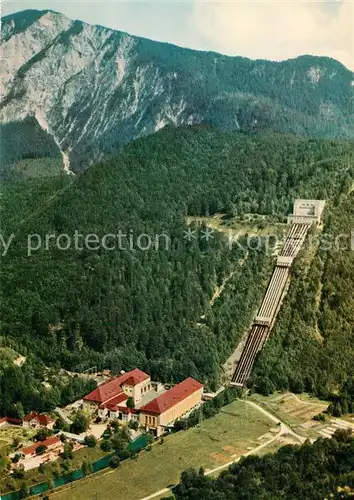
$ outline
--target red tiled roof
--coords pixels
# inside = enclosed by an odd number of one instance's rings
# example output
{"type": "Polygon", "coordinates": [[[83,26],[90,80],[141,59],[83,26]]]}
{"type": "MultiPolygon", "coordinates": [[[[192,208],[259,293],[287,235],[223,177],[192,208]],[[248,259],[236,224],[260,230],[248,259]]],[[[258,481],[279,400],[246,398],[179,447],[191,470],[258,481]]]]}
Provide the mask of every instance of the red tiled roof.
{"type": "Polygon", "coordinates": [[[122,392],[115,397],[111,399],[107,402],[100,405],[99,407],[100,409],[104,409],[107,408],[107,409],[115,411],[117,409],[117,405],[122,402],[128,399],[128,396],[124,393],[122,392]]]}
{"type": "Polygon", "coordinates": [[[136,384],[134,378],[135,377],[129,377],[128,379],[124,381],[122,385],[124,385],[135,386],[136,384]]]}
{"type": "Polygon", "coordinates": [[[140,411],[150,413],[157,414],[161,414],[171,408],[185,399],[189,396],[196,392],[204,387],[201,383],[194,379],[190,377],[183,381],[140,408],[140,411]]]}
{"type": "Polygon", "coordinates": [[[94,390],[83,398],[86,401],[93,401],[101,403],[105,403],[122,393],[121,386],[129,380],[129,384],[134,386],[151,377],[139,369],[135,369],[111,380],[101,385],[94,390]]]}
{"type": "Polygon", "coordinates": [[[45,426],[53,422],[53,419],[49,418],[47,415],[43,414],[38,414],[34,412],[32,412],[30,413],[24,417],[24,421],[29,422],[33,420],[34,419],[42,425],[45,426]]]}
{"type": "Polygon", "coordinates": [[[22,419],[14,418],[10,417],[6,417],[8,423],[16,425],[22,425],[22,419]]]}
{"type": "Polygon", "coordinates": [[[133,370],[124,374],[119,377],[119,381],[120,385],[126,384],[134,386],[135,386],[151,377],[147,374],[141,370],[137,368],[133,370]]]}
{"type": "Polygon", "coordinates": [[[21,450],[23,454],[27,455],[29,454],[33,454],[39,446],[43,445],[47,447],[53,446],[53,445],[58,443],[61,442],[60,438],[56,436],[54,436],[46,439],[46,440],[35,443],[35,444],[21,450]]]}
{"type": "Polygon", "coordinates": [[[20,425],[22,424],[22,420],[20,419],[9,417],[4,417],[0,419],[0,423],[6,422],[9,423],[16,425],[20,425]]]}

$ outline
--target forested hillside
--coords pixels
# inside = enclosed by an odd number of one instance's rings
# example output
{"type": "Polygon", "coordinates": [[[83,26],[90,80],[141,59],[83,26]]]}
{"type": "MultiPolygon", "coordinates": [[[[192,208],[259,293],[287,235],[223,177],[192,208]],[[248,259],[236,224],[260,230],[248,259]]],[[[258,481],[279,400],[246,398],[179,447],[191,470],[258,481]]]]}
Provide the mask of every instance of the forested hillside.
{"type": "MultiPolygon", "coordinates": [[[[46,367],[38,355],[32,350],[28,349],[13,339],[0,337],[0,416],[8,416],[23,419],[26,414],[35,409],[41,412],[51,412],[59,405],[66,405],[82,397],[96,387],[97,383],[93,380],[85,378],[73,377],[58,372],[58,365],[50,369],[46,367]],[[24,364],[14,363],[19,358],[20,354],[24,364]]],[[[1,470],[1,459],[0,461],[0,472],[1,470]]]]}
{"type": "Polygon", "coordinates": [[[42,129],[38,123],[34,118],[29,117],[20,122],[12,122],[0,125],[0,180],[6,180],[19,179],[34,176],[42,176],[59,174],[62,169],[62,158],[60,150],[52,136],[42,129]],[[26,164],[30,164],[35,161],[37,175],[26,175],[26,164]]]}
{"type": "Polygon", "coordinates": [[[313,445],[307,442],[301,446],[288,445],[283,447],[275,454],[268,454],[262,457],[250,456],[231,466],[216,479],[204,476],[203,471],[188,470],[182,473],[180,484],[173,489],[176,500],[242,500],[296,500],[300,498],[305,500],[342,499],[352,498],[354,494],[354,465],[353,461],[354,453],[354,439],[344,431],[338,431],[332,439],[318,439],[313,445]]]}
{"type": "MultiPolygon", "coordinates": [[[[353,143],[296,138],[291,136],[223,133],[204,127],[187,127],[176,130],[167,128],[154,135],[132,142],[120,155],[90,169],[78,179],[55,178],[47,197],[42,188],[52,180],[31,180],[29,184],[7,183],[3,189],[3,212],[10,222],[5,225],[4,235],[17,234],[1,265],[1,334],[7,339],[15,338],[47,364],[56,363],[78,371],[94,366],[111,368],[116,371],[137,366],[151,373],[152,377],[169,382],[191,376],[201,379],[211,388],[215,388],[221,375],[221,366],[248,327],[262,296],[273,264],[263,245],[256,251],[229,244],[223,235],[214,232],[208,242],[201,228],[187,239],[186,215],[211,215],[218,212],[241,217],[248,213],[261,213],[281,222],[291,209],[294,197],[326,198],[330,209],[327,223],[335,227],[344,213],[350,214],[352,207],[346,196],[353,181],[353,143]],[[73,239],[75,230],[84,235],[95,233],[100,239],[107,234],[125,233],[124,248],[106,251],[100,244],[95,251],[87,248],[59,250],[50,239],[48,251],[44,243],[46,234],[67,234],[73,239]],[[169,236],[170,244],[166,247],[162,236],[159,248],[140,249],[135,242],[140,233],[169,236]],[[38,233],[42,239],[42,246],[27,256],[27,234],[38,233]],[[210,301],[215,288],[234,272],[219,299],[211,306],[210,301]],[[38,192],[40,208],[32,210],[38,192]]],[[[339,366],[348,371],[350,351],[341,349],[343,339],[352,333],[349,319],[344,316],[353,313],[341,283],[338,287],[343,296],[332,298],[338,284],[332,282],[341,261],[327,259],[323,306],[319,310],[319,329],[340,317],[344,327],[339,334],[334,327],[327,327],[323,343],[330,365],[338,363],[328,383],[336,384],[342,377],[339,366]]],[[[298,369],[303,358],[291,356],[291,348],[284,343],[285,355],[278,346],[277,356],[283,355],[288,371],[298,369]]],[[[288,338],[288,323],[280,322],[269,348],[271,354],[282,338],[288,338]]],[[[307,308],[298,306],[302,325],[312,320],[305,315],[307,308]]],[[[309,333],[307,342],[318,343],[309,333]]],[[[304,286],[299,276],[294,286],[304,286]]],[[[311,369],[321,370],[321,361],[311,369]]],[[[261,362],[261,370],[269,369],[261,362]]]]}

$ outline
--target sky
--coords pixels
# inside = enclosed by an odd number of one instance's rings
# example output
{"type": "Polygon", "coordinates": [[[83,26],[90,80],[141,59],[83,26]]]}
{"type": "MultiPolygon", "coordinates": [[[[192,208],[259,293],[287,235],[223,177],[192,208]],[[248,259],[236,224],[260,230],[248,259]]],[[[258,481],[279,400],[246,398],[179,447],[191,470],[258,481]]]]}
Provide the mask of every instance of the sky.
{"type": "Polygon", "coordinates": [[[283,60],[303,54],[323,55],[335,58],[354,72],[354,0],[305,1],[295,0],[185,0],[181,1],[167,0],[118,1],[114,0],[89,1],[55,0],[2,0],[2,15],[26,9],[50,9],[61,12],[70,18],[77,19],[157,40],[169,42],[185,47],[204,50],[211,50],[225,54],[276,60],[283,60]]]}

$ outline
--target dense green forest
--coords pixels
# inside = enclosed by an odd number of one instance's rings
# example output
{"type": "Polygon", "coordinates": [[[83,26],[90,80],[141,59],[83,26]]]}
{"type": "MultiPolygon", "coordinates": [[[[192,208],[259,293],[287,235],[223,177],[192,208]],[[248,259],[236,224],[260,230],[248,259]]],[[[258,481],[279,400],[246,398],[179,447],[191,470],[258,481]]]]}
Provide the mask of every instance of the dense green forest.
{"type": "Polygon", "coordinates": [[[11,122],[0,125],[0,180],[17,180],[40,176],[54,175],[58,174],[62,168],[62,159],[60,150],[51,135],[44,131],[34,117],[28,117],[21,122],[11,122]]]}
{"type": "MultiPolygon", "coordinates": [[[[62,177],[5,183],[2,189],[2,218],[6,221],[2,231],[5,237],[15,234],[9,250],[2,258],[1,275],[1,334],[7,339],[15,339],[44,363],[79,370],[93,366],[110,368],[115,372],[137,366],[151,373],[153,378],[169,382],[192,376],[202,380],[211,388],[215,388],[222,373],[221,366],[249,326],[259,304],[271,272],[273,260],[262,243],[258,250],[250,250],[245,239],[230,248],[225,235],[215,232],[208,242],[202,226],[188,239],[186,215],[211,215],[219,212],[242,218],[247,213],[259,213],[281,222],[289,212],[295,197],[324,198],[328,200],[329,214],[326,223],[335,227],[353,212],[348,192],[353,180],[353,144],[342,141],[327,141],[278,135],[245,135],[237,133],[223,133],[201,126],[177,129],[167,128],[154,135],[134,141],[119,155],[90,169],[77,179],[62,177]],[[121,232],[127,235],[120,249],[106,250],[100,245],[95,249],[73,247],[73,236],[76,230],[83,235],[97,234],[100,242],[104,234],[121,232]],[[135,242],[141,233],[161,236],[159,248],[141,249],[135,242]],[[45,234],[68,234],[72,244],[66,251],[58,249],[53,237],[45,247],[45,234]],[[39,234],[42,239],[42,246],[27,256],[27,234],[39,234]],[[214,289],[233,273],[221,296],[212,307],[210,302],[214,289]]],[[[276,370],[271,369],[282,355],[288,382],[296,390],[290,375],[310,360],[314,388],[325,360],[332,371],[327,385],[336,385],[349,372],[351,351],[341,349],[344,338],[349,344],[352,333],[352,307],[348,307],[344,285],[336,282],[338,273],[352,272],[352,268],[340,269],[340,262],[346,256],[339,254],[326,260],[323,291],[328,290],[318,310],[318,323],[325,337],[321,345],[305,328],[301,328],[301,336],[292,340],[300,354],[295,358],[285,339],[290,341],[287,305],[273,337],[259,363],[258,374],[265,374],[272,387],[278,386],[276,370]],[[311,356],[303,358],[299,345],[315,344],[314,352],[325,350],[327,355],[314,364],[311,356]],[[334,315],[341,319],[343,329],[339,330],[329,322],[334,315]],[[333,302],[336,286],[342,295],[333,302]]],[[[294,329],[314,320],[306,314],[308,304],[302,305],[303,287],[308,291],[308,300],[314,300],[310,278],[302,280],[299,269],[288,300],[296,302],[299,319],[290,320],[294,329]]],[[[309,267],[308,277],[318,269],[315,260],[309,267]]],[[[349,276],[345,284],[354,282],[349,276]]]]}
{"type": "Polygon", "coordinates": [[[322,500],[326,498],[341,499],[352,498],[354,494],[354,438],[345,431],[337,431],[332,439],[321,438],[311,445],[308,441],[301,446],[290,445],[284,446],[275,454],[267,454],[263,457],[255,456],[250,456],[231,466],[216,479],[205,476],[203,470],[197,471],[190,469],[182,473],[180,483],[173,490],[176,500],[249,500],[294,500],[301,499],[322,500]]]}
{"type": "Polygon", "coordinates": [[[45,412],[53,411],[58,405],[66,405],[82,397],[96,387],[97,383],[93,380],[76,376],[72,377],[64,373],[59,373],[59,364],[50,368],[46,367],[41,359],[28,349],[17,343],[12,339],[0,337],[0,415],[23,419],[25,415],[34,409],[45,412]],[[19,351],[25,359],[22,365],[13,362],[19,357],[19,351]]]}

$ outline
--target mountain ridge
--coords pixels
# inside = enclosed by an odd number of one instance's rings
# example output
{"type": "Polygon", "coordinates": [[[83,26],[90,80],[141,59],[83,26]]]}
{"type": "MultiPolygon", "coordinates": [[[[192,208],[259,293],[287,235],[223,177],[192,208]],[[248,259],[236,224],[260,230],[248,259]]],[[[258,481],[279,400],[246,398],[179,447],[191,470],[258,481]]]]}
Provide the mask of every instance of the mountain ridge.
{"type": "Polygon", "coordinates": [[[146,40],[154,43],[167,45],[173,47],[193,52],[206,53],[213,54],[227,58],[233,59],[234,58],[244,59],[249,61],[258,62],[282,63],[294,61],[308,57],[321,60],[325,60],[333,62],[341,66],[348,71],[352,71],[347,66],[340,61],[330,56],[320,56],[308,53],[301,54],[298,56],[280,60],[261,58],[251,58],[246,56],[225,54],[217,51],[205,49],[195,49],[171,42],[161,41],[145,37],[140,35],[136,35],[126,31],[114,29],[100,24],[91,24],[85,21],[78,19],[71,19],[61,12],[51,9],[45,9],[41,10],[37,9],[24,9],[1,17],[2,22],[7,22],[18,16],[19,17],[26,13],[35,13],[42,14],[37,18],[39,18],[48,13],[54,14],[65,18],[74,22],[79,22],[85,25],[121,33],[142,40],[146,40]]]}
{"type": "Polygon", "coordinates": [[[304,56],[279,62],[256,60],[188,49],[69,19],[62,14],[51,11],[36,11],[28,10],[4,17],[1,42],[5,62],[1,91],[3,98],[0,108],[0,123],[21,122],[29,117],[34,117],[43,130],[51,134],[60,148],[66,169],[79,173],[108,154],[120,150],[123,145],[140,136],[152,133],[167,125],[209,124],[224,130],[289,132],[316,137],[354,139],[354,74],[337,61],[325,57],[304,56]]]}

